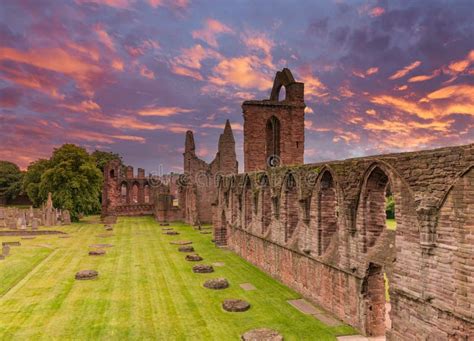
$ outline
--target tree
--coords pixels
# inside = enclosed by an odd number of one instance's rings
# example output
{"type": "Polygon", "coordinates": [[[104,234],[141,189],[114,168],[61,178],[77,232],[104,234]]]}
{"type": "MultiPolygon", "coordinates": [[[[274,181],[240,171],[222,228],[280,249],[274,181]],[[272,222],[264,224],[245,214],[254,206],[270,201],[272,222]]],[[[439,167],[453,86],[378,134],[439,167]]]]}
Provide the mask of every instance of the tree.
{"type": "Polygon", "coordinates": [[[389,219],[395,219],[395,202],[393,196],[394,195],[391,195],[386,197],[386,218],[389,219]]]}
{"type": "Polygon", "coordinates": [[[19,167],[15,164],[11,162],[7,161],[0,161],[0,198],[3,198],[7,201],[16,198],[20,194],[22,189],[21,184],[23,175],[19,167]]]}
{"type": "Polygon", "coordinates": [[[95,160],[85,149],[72,144],[66,144],[55,150],[49,162],[49,167],[41,177],[39,193],[44,193],[51,192],[55,207],[69,210],[74,221],[78,220],[80,214],[88,214],[96,212],[101,208],[98,200],[102,185],[103,178],[99,169],[97,168],[95,160]]]}
{"type": "Polygon", "coordinates": [[[97,150],[95,150],[91,155],[94,159],[96,163],[96,166],[101,170],[102,174],[107,163],[113,160],[119,160],[122,164],[122,157],[118,154],[116,153],[97,150]]]}
{"type": "Polygon", "coordinates": [[[23,179],[22,187],[36,208],[46,201],[47,197],[47,192],[42,191],[40,186],[41,182],[41,177],[50,166],[49,160],[39,159],[39,160],[32,162],[28,167],[23,179]]]}

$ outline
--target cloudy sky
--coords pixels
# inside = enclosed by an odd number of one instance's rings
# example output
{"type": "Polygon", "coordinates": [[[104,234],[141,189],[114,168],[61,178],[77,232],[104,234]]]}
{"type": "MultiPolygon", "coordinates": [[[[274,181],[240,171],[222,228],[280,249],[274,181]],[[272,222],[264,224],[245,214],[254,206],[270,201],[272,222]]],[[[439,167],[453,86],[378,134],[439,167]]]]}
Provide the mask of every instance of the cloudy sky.
{"type": "Polygon", "coordinates": [[[79,144],[92,151],[97,148],[121,153],[126,163],[152,171],[163,165],[165,171],[181,171],[185,130],[195,130],[198,154],[207,161],[212,160],[226,117],[231,120],[237,140],[237,153],[242,161],[242,124],[241,101],[268,98],[275,71],[289,66],[297,80],[306,83],[306,162],[470,143],[474,142],[474,26],[472,1],[351,1],[347,0],[309,1],[275,1],[111,0],[3,0],[0,4],[0,158],[15,162],[24,168],[35,159],[49,157],[53,149],[66,142],[79,144]]]}

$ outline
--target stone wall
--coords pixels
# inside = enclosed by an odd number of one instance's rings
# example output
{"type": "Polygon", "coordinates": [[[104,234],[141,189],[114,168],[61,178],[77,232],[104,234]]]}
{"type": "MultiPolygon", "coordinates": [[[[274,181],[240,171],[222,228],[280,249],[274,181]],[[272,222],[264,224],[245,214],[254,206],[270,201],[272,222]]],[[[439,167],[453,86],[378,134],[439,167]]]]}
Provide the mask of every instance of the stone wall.
{"type": "Polygon", "coordinates": [[[245,172],[264,170],[271,166],[280,165],[294,165],[303,164],[304,160],[304,84],[295,81],[289,69],[286,68],[276,74],[270,99],[264,100],[251,100],[243,102],[242,106],[244,122],[244,156],[245,172]],[[286,88],[286,96],[280,100],[279,95],[282,87],[286,88]]]}
{"type": "Polygon", "coordinates": [[[178,191],[177,187],[178,176],[173,174],[159,177],[157,176],[146,176],[144,170],[139,168],[136,177],[132,166],[124,168],[118,160],[113,160],[107,164],[104,170],[104,179],[102,195],[102,216],[131,216],[154,215],[158,221],[164,221],[168,216],[173,220],[178,220],[182,219],[182,212],[179,205],[174,206],[173,202],[177,197],[178,191]],[[164,207],[173,212],[161,212],[164,207]],[[165,203],[159,202],[166,199],[165,203]],[[169,206],[168,199],[171,203],[169,206]],[[167,195],[165,198],[163,194],[167,195]]]}
{"type": "Polygon", "coordinates": [[[209,164],[199,158],[196,154],[196,150],[193,132],[188,131],[186,135],[184,158],[184,172],[180,182],[180,198],[185,222],[192,225],[197,225],[203,223],[211,223],[213,220],[213,208],[212,203],[215,197],[217,180],[219,176],[230,174],[234,174],[238,172],[238,164],[236,159],[235,142],[231,126],[228,120],[225,125],[224,132],[220,135],[217,152],[214,160],[209,164]]]}
{"type": "Polygon", "coordinates": [[[356,328],[366,335],[384,335],[385,300],[383,275],[387,276],[390,286],[392,328],[386,333],[389,340],[466,340],[474,336],[474,144],[419,152],[383,155],[292,167],[284,167],[226,177],[220,181],[215,202],[215,237],[217,245],[224,245],[356,328]],[[385,197],[388,191],[394,194],[397,226],[396,232],[385,227],[385,197]]]}

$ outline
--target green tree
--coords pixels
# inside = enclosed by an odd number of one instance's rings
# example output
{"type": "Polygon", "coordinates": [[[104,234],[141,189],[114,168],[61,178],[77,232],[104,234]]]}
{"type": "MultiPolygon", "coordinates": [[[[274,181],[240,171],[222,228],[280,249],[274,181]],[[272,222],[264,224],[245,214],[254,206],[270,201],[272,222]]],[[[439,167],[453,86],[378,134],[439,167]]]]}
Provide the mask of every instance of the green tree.
{"type": "Polygon", "coordinates": [[[91,155],[94,159],[97,167],[101,170],[102,174],[107,163],[113,160],[119,160],[122,164],[122,157],[118,154],[116,153],[97,150],[95,150],[91,155]]]}
{"type": "Polygon", "coordinates": [[[386,218],[389,219],[394,219],[395,217],[395,202],[393,196],[394,195],[391,195],[386,197],[386,218]]]}
{"type": "Polygon", "coordinates": [[[41,177],[50,166],[49,160],[44,159],[40,159],[31,163],[30,163],[24,176],[22,186],[24,191],[28,196],[33,203],[36,208],[46,201],[47,197],[47,192],[42,191],[40,186],[41,182],[41,177]]]}
{"type": "Polygon", "coordinates": [[[72,220],[77,221],[81,213],[86,214],[95,213],[100,209],[99,196],[101,190],[103,178],[101,172],[97,167],[94,159],[85,149],[72,144],[66,144],[55,150],[49,162],[49,167],[41,177],[40,189],[40,193],[44,193],[51,192],[55,207],[70,210],[72,220]]]}
{"type": "Polygon", "coordinates": [[[19,167],[15,164],[11,162],[7,161],[0,161],[0,198],[3,198],[8,201],[8,200],[16,198],[22,192],[22,188],[21,184],[23,175],[19,167]]]}

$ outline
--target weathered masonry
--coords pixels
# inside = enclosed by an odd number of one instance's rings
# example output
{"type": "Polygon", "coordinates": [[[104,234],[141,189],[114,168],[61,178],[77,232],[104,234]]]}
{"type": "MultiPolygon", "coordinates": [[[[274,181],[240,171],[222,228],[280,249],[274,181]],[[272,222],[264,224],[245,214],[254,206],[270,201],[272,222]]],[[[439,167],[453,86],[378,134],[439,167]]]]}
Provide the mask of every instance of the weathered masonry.
{"type": "MultiPolygon", "coordinates": [[[[245,169],[251,171],[243,174],[224,176],[220,179],[215,202],[214,229],[216,243],[229,248],[322,307],[332,312],[342,320],[370,336],[387,335],[388,340],[474,340],[474,144],[426,151],[357,158],[341,161],[303,165],[300,156],[288,159],[282,154],[286,145],[296,148],[296,142],[305,143],[299,134],[286,134],[283,124],[274,125],[274,116],[281,122],[286,120],[281,114],[280,108],[304,107],[303,98],[289,96],[281,102],[273,93],[270,100],[250,103],[265,108],[260,126],[267,126],[281,139],[267,139],[261,134],[244,132],[246,146],[259,145],[266,153],[267,160],[250,161],[247,154],[245,169]],[[394,196],[397,230],[386,229],[385,205],[387,192],[394,196]],[[385,313],[386,305],[384,275],[389,282],[391,328],[386,328],[385,313]],[[274,168],[270,160],[278,151],[282,166],[274,168]],[[268,114],[274,109],[275,115],[268,114]]],[[[243,102],[244,116],[248,115],[248,102],[243,102]]],[[[280,83],[277,76],[274,88],[278,88],[280,83]]]]}
{"type": "Polygon", "coordinates": [[[169,221],[178,220],[182,218],[180,207],[173,204],[178,197],[176,183],[179,175],[171,175],[159,177],[149,176],[145,176],[145,171],[139,168],[137,176],[134,175],[133,167],[129,166],[124,168],[117,159],[108,163],[104,169],[104,180],[102,194],[102,216],[129,216],[154,215],[158,221],[169,221]]]}

